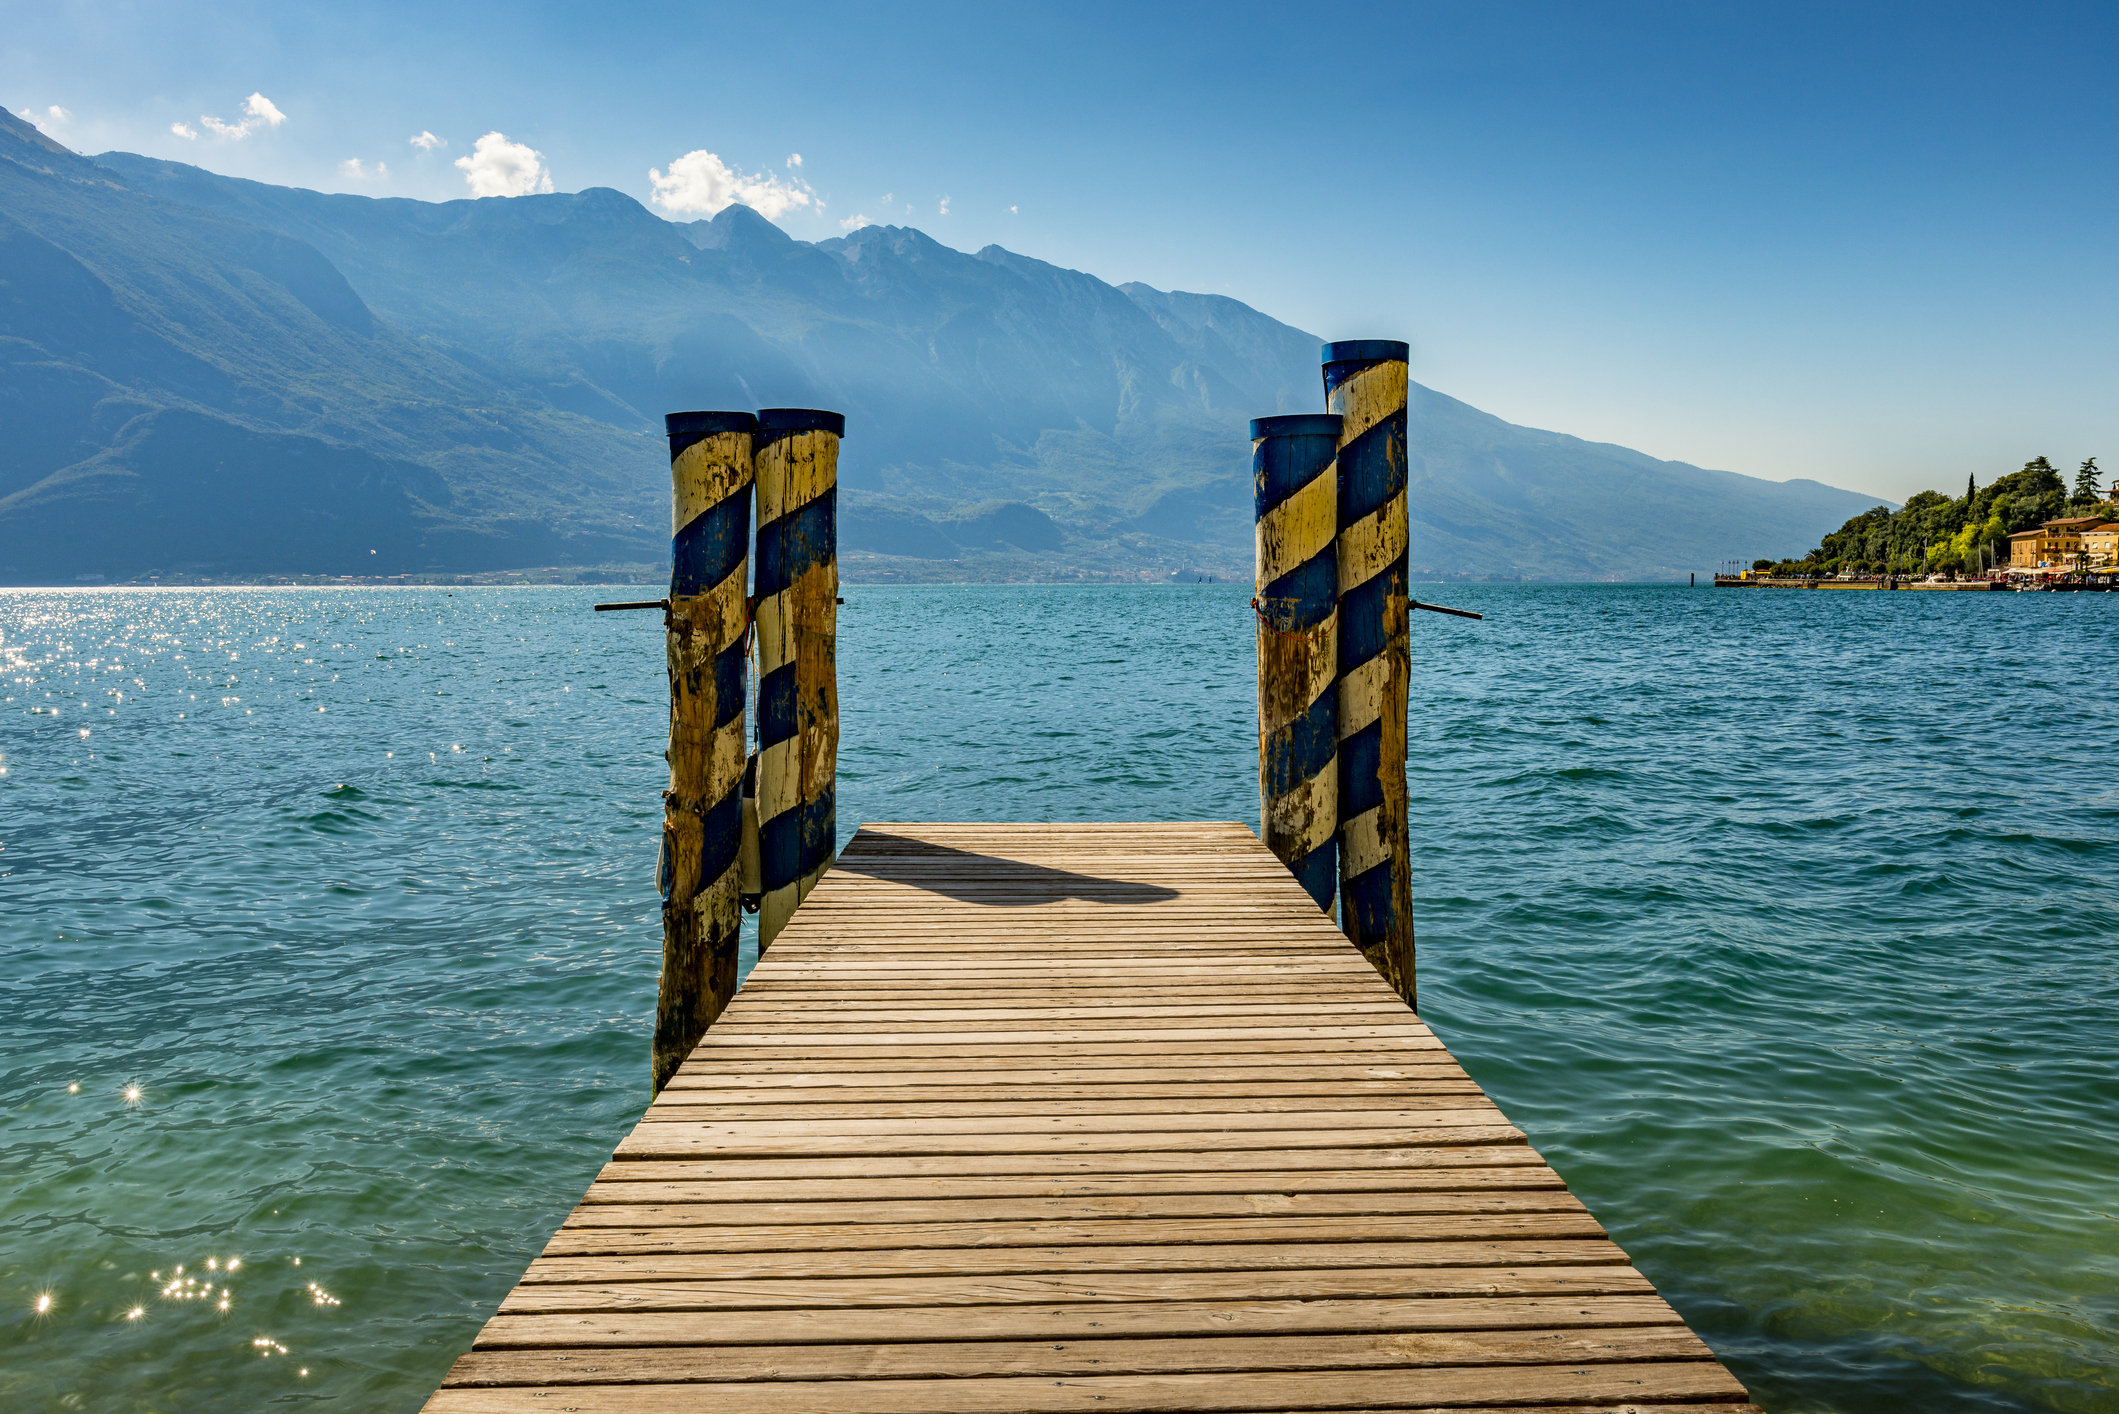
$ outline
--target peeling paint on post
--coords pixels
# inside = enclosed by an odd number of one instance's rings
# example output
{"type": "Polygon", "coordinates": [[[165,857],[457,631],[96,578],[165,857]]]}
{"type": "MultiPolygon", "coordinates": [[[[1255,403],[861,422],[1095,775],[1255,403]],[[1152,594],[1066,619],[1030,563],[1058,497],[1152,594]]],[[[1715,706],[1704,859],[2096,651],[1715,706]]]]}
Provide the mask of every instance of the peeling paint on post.
{"type": "Polygon", "coordinates": [[[759,756],[756,791],[763,893],[759,914],[761,954],[769,945],[836,855],[835,779],[838,720],[836,685],[836,461],[845,423],[843,414],[809,409],[767,409],[759,411],[755,454],[759,503],[757,590],[759,673],[759,756]]]}
{"type": "Polygon", "coordinates": [[[1321,350],[1327,407],[1343,418],[1338,454],[1339,721],[1341,924],[1346,934],[1409,1005],[1416,1005],[1414,937],[1411,903],[1406,743],[1409,688],[1407,450],[1408,345],[1398,341],[1364,340],[1327,344],[1321,350]]]}
{"type": "Polygon", "coordinates": [[[1311,414],[1263,418],[1251,421],[1255,504],[1261,836],[1322,909],[1329,910],[1337,884],[1335,868],[1339,786],[1336,762],[1338,706],[1334,688],[1338,657],[1335,457],[1343,420],[1339,416],[1311,414]]]}
{"type": "Polygon", "coordinates": [[[658,1093],[735,994],[740,918],[738,859],[744,750],[745,642],[748,627],[747,574],[755,417],[747,412],[685,412],[666,415],[672,482],[672,576],[666,625],[670,699],[669,768],[660,875],[664,928],[664,952],[652,1053],[653,1086],[658,1093]]]}

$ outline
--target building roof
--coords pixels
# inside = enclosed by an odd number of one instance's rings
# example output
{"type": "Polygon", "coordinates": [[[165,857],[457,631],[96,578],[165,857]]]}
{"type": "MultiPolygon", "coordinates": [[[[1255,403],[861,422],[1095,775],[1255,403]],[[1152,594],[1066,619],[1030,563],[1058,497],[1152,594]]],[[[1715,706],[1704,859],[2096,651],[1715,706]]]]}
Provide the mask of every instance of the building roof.
{"type": "Polygon", "coordinates": [[[2024,531],[2012,533],[2008,538],[2012,541],[2031,538],[2042,538],[2048,532],[2042,527],[2024,531]]]}
{"type": "Polygon", "coordinates": [[[2043,527],[2049,529],[2065,529],[2087,527],[2098,523],[2098,517],[2077,517],[2050,520],[2043,523],[2043,527]]]}

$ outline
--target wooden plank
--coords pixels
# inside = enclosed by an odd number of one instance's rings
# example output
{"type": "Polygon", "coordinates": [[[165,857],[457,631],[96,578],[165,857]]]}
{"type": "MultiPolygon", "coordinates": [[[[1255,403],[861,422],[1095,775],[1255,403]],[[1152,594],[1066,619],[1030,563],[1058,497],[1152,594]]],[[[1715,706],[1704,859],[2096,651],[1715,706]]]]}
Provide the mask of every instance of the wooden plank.
{"type": "Polygon", "coordinates": [[[1465,1096],[1431,1107],[1410,1106],[1370,1111],[1326,1110],[1314,1104],[1297,1110],[1234,1110],[1211,1104],[1176,1114],[1165,1108],[1141,1112],[1069,1114],[1016,1107],[994,1115],[832,1118],[812,1116],[739,1119],[698,1114],[698,1106],[651,1107],[642,1120],[668,1126],[682,1125],[684,1136],[741,1140],[872,1136],[899,1140],[948,1135],[1089,1134],[1117,1133],[1132,1136],[1180,1132],[1297,1131],[1327,1135],[1354,1128],[1409,1130],[1435,1126],[1493,1125],[1499,1122],[1499,1109],[1483,1096],[1465,1096]]]}
{"type": "Polygon", "coordinates": [[[1638,1295],[1495,1296],[1365,1299],[1146,1302],[932,1308],[847,1308],[595,1313],[497,1316],[480,1334],[474,1349],[574,1348],[825,1343],[1173,1337],[1599,1328],[1682,1324],[1679,1317],[1660,1297],[1638,1295]]]}
{"type": "Polygon", "coordinates": [[[584,1283],[522,1283],[502,1301],[502,1313],[643,1310],[761,1310],[775,1307],[984,1306],[1021,1303],[1127,1301],[1244,1301],[1301,1299],[1450,1297],[1505,1295],[1548,1296],[1652,1295],[1653,1287],[1634,1269],[1617,1265],[1526,1267],[1323,1268],[1270,1271],[1027,1273],[988,1275],[972,1282],[959,1275],[584,1283]]]}
{"type": "MultiPolygon", "coordinates": [[[[1246,1049],[1239,1043],[1215,1042],[1161,1050],[1135,1043],[1082,1046],[1016,1047],[1007,1042],[993,1042],[983,1049],[961,1044],[934,1046],[838,1047],[816,1050],[750,1045],[706,1053],[696,1050],[687,1062],[694,1080],[726,1084],[739,1073],[746,1084],[759,1076],[902,1074],[928,1073],[940,1078],[934,1083],[962,1083],[969,1075],[991,1075],[1004,1084],[1014,1072],[1061,1074],[1074,1079],[1032,1083],[1091,1083],[1112,1073],[1135,1072],[1133,1079],[1145,1081],[1139,1072],[1218,1069],[1245,1074],[1286,1066],[1297,1076],[1314,1069],[1320,1050],[1346,1060],[1350,1052],[1303,1043],[1262,1041],[1246,1049]]],[[[1391,1079],[1455,1061],[1436,1041],[1416,1039],[1394,1043],[1361,1042],[1378,1048],[1351,1052],[1351,1061],[1367,1070],[1366,1078],[1391,1079]]]]}
{"type": "MultiPolygon", "coordinates": [[[[1744,1388],[1711,1359],[1679,1362],[1423,1368],[1412,1366],[1373,1371],[1247,1371],[1239,1373],[1000,1378],[841,1380],[564,1387],[565,1404],[588,1414],[678,1414],[936,1414],[1043,1414],[1093,1408],[1130,1414],[1192,1414],[1196,1412],[1370,1408],[1416,1409],[1489,1400],[1610,1403],[1656,1399],[1739,1401],[1744,1388]]],[[[550,1386],[443,1389],[427,1407],[441,1414],[495,1414],[499,1411],[550,1411],[540,1400],[555,1392],[550,1386]]]]}
{"type": "Polygon", "coordinates": [[[1030,1172],[1057,1185],[1101,1175],[1185,1174],[1201,1182],[1257,1182],[1239,1177],[1247,1171],[1361,1170],[1376,1182],[1393,1169],[1485,1168],[1513,1163],[1543,1167],[1542,1159],[1519,1141],[1472,1145],[1440,1143],[1404,1148],[1237,1148],[1064,1153],[1041,1150],[1028,1154],[819,1155],[795,1158],[740,1156],[614,1160],[598,1177],[608,1179],[622,1172],[633,1181],[653,1177],[696,1179],[713,1176],[766,1180],[1014,1175],[1030,1172]]]}
{"type": "Polygon", "coordinates": [[[973,1376],[1056,1376],[1404,1368],[1712,1360],[1709,1348],[1684,1326],[1665,1326],[1489,1332],[1335,1334],[1288,1336],[993,1342],[912,1342],[887,1344],[608,1348],[585,1360],[570,1352],[472,1352],[458,1361],[445,1383],[454,1387],[545,1384],[655,1383],[934,1378],[973,1376]]]}
{"type": "Polygon", "coordinates": [[[931,1053],[975,1057],[985,1052],[1007,1055],[1159,1055],[1167,1061],[1178,1047],[1188,1055],[1242,1054],[1247,1045],[1279,1053],[1315,1051],[1342,1039],[1402,1051],[1443,1051],[1440,1042],[1420,1028],[1366,1026],[1357,1019],[1344,1026],[1217,1025],[1116,1023],[1107,1029],[1091,1023],[1063,1023],[1049,1030],[1024,1023],[971,1023],[961,1026],[895,1024],[892,1029],[863,1031],[856,1023],[808,1024],[797,1027],[732,1027],[719,1045],[696,1047],[691,1059],[720,1063],[731,1054],[803,1050],[836,1056],[924,1049],[931,1053]]]}
{"type": "Polygon", "coordinates": [[[1255,1066],[1236,1061],[1217,1065],[1168,1063],[1154,1067],[1088,1067],[1057,1069],[1032,1065],[963,1069],[940,1067],[888,1071],[747,1066],[738,1074],[699,1067],[672,1080],[672,1087],[763,1094],[781,1090],[930,1092],[936,1088],[1019,1091],[1028,1087],[1048,1087],[1058,1097],[1075,1092],[1140,1095],[1171,1092],[1169,1086],[1186,1086],[1186,1093],[1215,1094],[1288,1093],[1398,1093],[1401,1085],[1445,1080],[1470,1082],[1458,1065],[1438,1053],[1409,1063],[1317,1065],[1297,1058],[1276,1066],[1255,1066]]]}
{"type": "Polygon", "coordinates": [[[660,1202],[748,1203],[752,1202],[945,1201],[955,1205],[1023,1198],[1081,1199],[1122,1198],[1130,1200],[1171,1195],[1243,1195],[1258,1198],[1265,1213],[1278,1201],[1296,1203],[1312,1196],[1565,1190],[1556,1172],[1527,1159],[1516,1166],[1438,1166],[1415,1168],[1228,1169],[1143,1173],[910,1176],[864,1173],[849,1177],[732,1177],[742,1171],[733,1165],[647,1162],[607,1165],[584,1198],[584,1204],[660,1202]]]}
{"type": "MultiPolygon", "coordinates": [[[[1492,1240],[1355,1243],[1201,1243],[1173,1246],[1142,1244],[1053,1248],[864,1249],[857,1266],[868,1277],[1009,1275],[1061,1271],[1084,1277],[1113,1273],[1245,1272],[1339,1268],[1576,1267],[1625,1264],[1625,1253],[1606,1239],[1590,1239],[1492,1240]]],[[[835,1277],[847,1271],[849,1260],[839,1250],[537,1257],[526,1270],[522,1285],[695,1281],[734,1282],[835,1277]]]]}
{"type": "Polygon", "coordinates": [[[643,1201],[639,1198],[596,1201],[593,1194],[569,1216],[561,1231],[582,1227],[665,1228],[692,1226],[742,1227],[759,1225],[1051,1222],[1130,1218],[1198,1219],[1271,1215],[1276,1227],[1290,1219],[1364,1217],[1374,1215],[1546,1212],[1587,1213],[1577,1198],[1562,1189],[1322,1193],[1187,1194],[1061,1197],[971,1198],[834,1201],[739,1202],[716,1199],[643,1201]]]}
{"type": "Polygon", "coordinates": [[[1116,1219],[1077,1221],[887,1221],[734,1226],[697,1212],[689,1222],[674,1220],[665,1210],[646,1212],[641,1227],[564,1225],[548,1242],[543,1257],[685,1253],[831,1251],[1086,1246],[1260,1243],[1277,1252],[1290,1243],[1376,1243],[1478,1239],[1509,1241],[1604,1238],[1604,1231],[1584,1212],[1563,1212],[1314,1218],[1278,1217],[1270,1224],[1260,1223],[1256,1212],[1234,1217],[1184,1219],[1135,1213],[1116,1219]]]}
{"type": "Polygon", "coordinates": [[[1151,1131],[1047,1134],[1028,1133],[974,1134],[956,1133],[884,1135],[779,1134],[743,1135],[713,1126],[675,1122],[640,1125],[613,1153],[616,1159],[747,1158],[857,1158],[898,1160],[932,1156],[952,1158],[1010,1156],[1019,1168],[1027,1157],[1044,1164],[1096,1154],[1128,1155],[1144,1164],[1151,1158],[1227,1151],[1240,1145],[1246,1151],[1322,1150],[1339,1153],[1370,1146],[1380,1149],[1518,1143],[1523,1133],[1505,1124],[1436,1125],[1432,1128],[1247,1130],[1240,1132],[1151,1131]]]}
{"type": "MultiPolygon", "coordinates": [[[[903,1099],[921,1089],[853,1090],[866,1100],[837,1101],[840,1092],[830,1090],[831,1102],[809,1093],[747,1091],[734,1098],[726,1091],[695,1089],[659,1095],[643,1117],[643,1121],[709,1117],[718,1122],[777,1120],[808,1123],[842,1119],[891,1119],[1024,1116],[1127,1116],[1140,1119],[1168,1113],[1171,1096],[1076,1099],[1053,1098],[1050,1092],[1061,1087],[1029,1087],[1011,1094],[1003,1087],[964,1087],[971,1093],[989,1097],[971,1100],[903,1099]]],[[[1467,1081],[1407,1082],[1424,1087],[1423,1092],[1341,1096],[1309,1088],[1294,1094],[1202,1097],[1193,1118],[1206,1114],[1315,1113],[1329,1106],[1339,1127],[1376,1122],[1370,1116],[1402,1110],[1432,1110],[1490,1103],[1467,1081]]]]}
{"type": "Polygon", "coordinates": [[[809,896],[747,985],[661,1093],[426,1407],[438,1414],[755,1410],[767,1414],[1026,1414],[1095,1404],[1105,1414],[1238,1414],[1417,1409],[1755,1413],[1736,1383],[1441,1045],[1242,826],[864,826],[809,896]]]}
{"type": "Polygon", "coordinates": [[[1298,1016],[1317,1019],[1311,1024],[1334,1024],[1346,1017],[1379,1017],[1397,1021],[1409,1015],[1405,1008],[1370,998],[1352,1001],[1284,995],[1271,998],[1228,997],[1190,1000],[1161,1000],[1154,1003],[1026,998],[1023,1002],[968,1001],[957,1005],[897,1004],[878,998],[866,1009],[822,1006],[797,1000],[789,1002],[757,1001],[729,1010],[728,1017],[738,1025],[814,1023],[836,1016],[875,1028],[891,1023],[945,1022],[956,1028],[982,1021],[1017,1023],[1030,1020],[1048,1026],[1070,1020],[1125,1021],[1173,1020],[1197,1026],[1197,1018],[1275,1018],[1298,1016]]]}

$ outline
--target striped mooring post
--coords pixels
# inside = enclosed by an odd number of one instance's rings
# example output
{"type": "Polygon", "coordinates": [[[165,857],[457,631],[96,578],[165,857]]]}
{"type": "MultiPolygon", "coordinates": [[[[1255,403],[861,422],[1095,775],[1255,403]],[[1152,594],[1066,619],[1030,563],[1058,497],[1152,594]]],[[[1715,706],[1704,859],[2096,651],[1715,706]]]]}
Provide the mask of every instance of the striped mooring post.
{"type": "Polygon", "coordinates": [[[670,702],[669,765],[659,882],[663,902],[664,952],[652,1053],[653,1086],[658,1093],[736,993],[740,915],[738,860],[744,764],[745,650],[748,625],[747,575],[755,419],[751,413],[701,411],[667,414],[672,484],[672,572],[666,624],[670,702]]]}
{"type": "Polygon", "coordinates": [[[1409,680],[1407,400],[1409,345],[1398,341],[1362,340],[1325,344],[1321,357],[1327,408],[1343,419],[1337,453],[1338,703],[1340,903],[1342,930],[1410,1006],[1416,1004],[1406,763],[1409,680]]]}
{"type": "Polygon", "coordinates": [[[807,409],[761,409],[755,451],[759,508],[756,593],[759,665],[759,751],[755,790],[759,824],[762,895],[759,910],[760,953],[771,943],[836,854],[835,774],[838,727],[835,656],[837,595],[836,466],[845,418],[839,413],[807,409]]]}
{"type": "Polygon", "coordinates": [[[1284,862],[1321,909],[1329,911],[1337,886],[1335,837],[1340,789],[1337,762],[1339,705],[1334,690],[1338,664],[1337,479],[1334,472],[1342,422],[1338,415],[1273,416],[1252,421],[1256,554],[1259,763],[1262,835],[1267,846],[1284,862]]]}

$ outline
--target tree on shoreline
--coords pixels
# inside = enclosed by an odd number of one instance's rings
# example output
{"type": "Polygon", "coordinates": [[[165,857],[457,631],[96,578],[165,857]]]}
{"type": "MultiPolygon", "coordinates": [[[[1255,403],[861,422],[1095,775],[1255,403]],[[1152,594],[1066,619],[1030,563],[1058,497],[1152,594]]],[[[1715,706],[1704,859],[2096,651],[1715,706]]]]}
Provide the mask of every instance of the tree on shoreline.
{"type": "MultiPolygon", "coordinates": [[[[2071,506],[2067,484],[2047,457],[2038,455],[2018,471],[1998,478],[1983,489],[1969,477],[1965,496],[1958,500],[1932,490],[1917,493],[1896,511],[1881,505],[1852,518],[1802,557],[1779,561],[1774,571],[1790,575],[1907,572],[1920,565],[1937,570],[1975,569],[1990,553],[1998,562],[2005,561],[2007,536],[2065,515],[2071,506]]],[[[2095,481],[2094,457],[2077,473],[2077,490],[2095,481]]]]}

